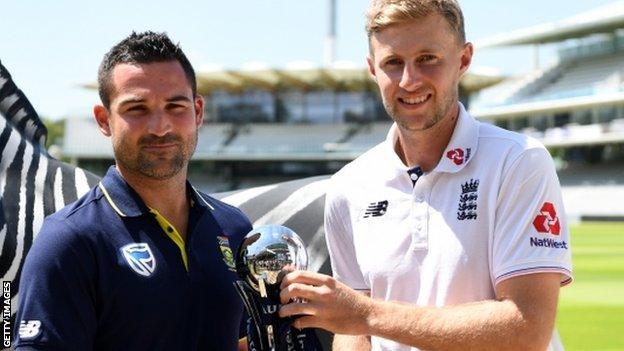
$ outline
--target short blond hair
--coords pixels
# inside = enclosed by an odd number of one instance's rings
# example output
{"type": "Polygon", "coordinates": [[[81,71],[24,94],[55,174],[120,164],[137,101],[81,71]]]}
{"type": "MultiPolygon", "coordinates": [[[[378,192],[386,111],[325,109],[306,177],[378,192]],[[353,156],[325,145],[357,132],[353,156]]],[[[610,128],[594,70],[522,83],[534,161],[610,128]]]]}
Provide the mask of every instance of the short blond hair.
{"type": "Polygon", "coordinates": [[[457,0],[372,0],[366,15],[366,30],[369,40],[373,34],[382,30],[392,25],[402,23],[411,20],[423,18],[434,13],[442,15],[455,33],[458,40],[462,44],[466,42],[463,14],[457,0]]]}

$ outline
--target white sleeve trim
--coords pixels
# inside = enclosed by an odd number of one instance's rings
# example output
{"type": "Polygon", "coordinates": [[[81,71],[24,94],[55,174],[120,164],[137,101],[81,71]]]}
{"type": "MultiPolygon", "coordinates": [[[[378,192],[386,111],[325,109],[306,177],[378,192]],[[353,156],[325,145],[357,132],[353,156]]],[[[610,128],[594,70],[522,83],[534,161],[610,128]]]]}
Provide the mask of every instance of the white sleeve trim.
{"type": "Polygon", "coordinates": [[[538,265],[531,267],[519,267],[515,269],[509,271],[498,276],[494,280],[494,286],[496,286],[501,282],[508,279],[519,276],[531,274],[542,273],[562,273],[562,278],[560,282],[560,286],[564,286],[570,284],[573,280],[573,278],[571,270],[560,265],[551,265],[545,264],[543,265],[538,265]]]}

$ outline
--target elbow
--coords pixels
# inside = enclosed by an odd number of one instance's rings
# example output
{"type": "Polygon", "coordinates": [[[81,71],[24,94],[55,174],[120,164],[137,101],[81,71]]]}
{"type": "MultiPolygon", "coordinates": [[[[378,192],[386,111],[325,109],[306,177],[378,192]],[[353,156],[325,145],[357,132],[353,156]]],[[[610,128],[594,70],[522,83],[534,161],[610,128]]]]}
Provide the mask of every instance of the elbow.
{"type": "Polygon", "coordinates": [[[494,342],[498,345],[497,350],[502,349],[512,351],[542,351],[547,350],[553,336],[555,315],[540,313],[523,313],[517,310],[503,331],[498,337],[498,342],[494,342]]]}
{"type": "Polygon", "coordinates": [[[554,327],[545,327],[538,323],[526,323],[520,330],[512,331],[513,335],[511,339],[514,345],[510,345],[509,350],[528,351],[542,351],[547,350],[552,338],[554,327]]]}
{"type": "Polygon", "coordinates": [[[530,338],[528,344],[522,350],[533,351],[542,351],[547,350],[550,344],[552,337],[552,329],[547,331],[542,331],[539,335],[527,336],[530,338]]]}

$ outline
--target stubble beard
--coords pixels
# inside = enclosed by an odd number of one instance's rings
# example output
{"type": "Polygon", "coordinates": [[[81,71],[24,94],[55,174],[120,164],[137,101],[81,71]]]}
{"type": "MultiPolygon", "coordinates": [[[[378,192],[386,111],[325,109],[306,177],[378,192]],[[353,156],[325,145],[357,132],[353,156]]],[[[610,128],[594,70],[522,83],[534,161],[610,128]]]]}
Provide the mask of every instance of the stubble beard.
{"type": "MultiPolygon", "coordinates": [[[[435,126],[448,115],[454,104],[458,99],[458,92],[456,88],[455,92],[447,95],[440,103],[434,106],[431,117],[425,115],[425,124],[421,127],[414,127],[410,122],[411,116],[403,117],[400,116],[398,102],[394,104],[391,104],[384,99],[383,103],[386,111],[393,120],[401,129],[411,131],[423,131],[431,129],[435,126]]],[[[434,105],[437,102],[433,101],[434,105]]]]}
{"type": "Polygon", "coordinates": [[[180,141],[172,157],[168,159],[162,159],[157,155],[152,154],[145,151],[139,146],[136,155],[133,155],[128,151],[132,149],[124,142],[117,142],[113,143],[115,158],[117,163],[124,168],[132,172],[147,178],[157,180],[167,180],[179,174],[187,166],[190,159],[196,148],[198,136],[198,130],[193,137],[189,138],[189,142],[186,143],[182,142],[182,138],[178,136],[170,137],[168,139],[175,139],[180,141]]]}

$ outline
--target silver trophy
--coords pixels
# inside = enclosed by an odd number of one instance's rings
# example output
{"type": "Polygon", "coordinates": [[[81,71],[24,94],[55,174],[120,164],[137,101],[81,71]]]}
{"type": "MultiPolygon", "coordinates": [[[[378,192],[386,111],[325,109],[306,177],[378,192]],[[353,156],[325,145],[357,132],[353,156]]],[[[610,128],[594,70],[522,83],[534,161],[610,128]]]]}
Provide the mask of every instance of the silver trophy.
{"type": "Polygon", "coordinates": [[[308,256],[301,238],[293,231],[286,227],[278,225],[265,225],[254,229],[246,235],[238,250],[236,258],[236,268],[241,281],[237,281],[237,289],[243,300],[246,308],[256,327],[256,331],[260,338],[258,347],[262,350],[276,350],[276,332],[274,323],[279,305],[279,296],[281,280],[288,273],[295,270],[303,270],[307,269],[308,256]],[[267,316],[272,316],[270,322],[267,316]]]}

